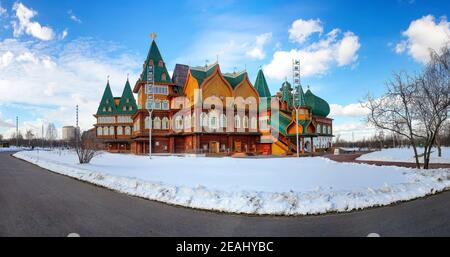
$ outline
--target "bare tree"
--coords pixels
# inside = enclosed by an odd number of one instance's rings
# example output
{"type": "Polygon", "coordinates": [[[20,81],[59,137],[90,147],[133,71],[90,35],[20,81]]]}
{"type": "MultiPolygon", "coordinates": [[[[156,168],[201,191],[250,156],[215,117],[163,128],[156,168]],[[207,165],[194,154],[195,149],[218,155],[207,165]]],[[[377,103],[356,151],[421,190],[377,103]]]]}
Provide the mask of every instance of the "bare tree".
{"type": "Polygon", "coordinates": [[[34,135],[32,131],[33,130],[28,129],[26,132],[25,137],[28,141],[28,145],[30,146],[31,145],[31,141],[34,137],[34,135]]]}
{"type": "Polygon", "coordinates": [[[414,112],[417,89],[414,79],[405,73],[394,73],[392,79],[387,82],[387,92],[382,97],[378,98],[368,95],[362,105],[370,110],[366,120],[378,129],[390,131],[402,136],[408,139],[414,151],[415,159],[417,168],[420,168],[420,164],[417,152],[417,142],[416,144],[417,133],[414,129],[414,112]]]}
{"type": "Polygon", "coordinates": [[[387,91],[381,98],[375,98],[371,96],[367,96],[366,101],[363,106],[368,108],[370,112],[367,117],[367,121],[379,129],[393,132],[407,139],[414,150],[414,154],[417,168],[420,168],[419,155],[417,151],[418,142],[422,143],[424,147],[424,168],[428,170],[432,146],[435,145],[437,136],[448,116],[450,101],[449,73],[450,53],[448,45],[441,50],[439,54],[433,51],[431,53],[431,60],[420,74],[412,76],[405,73],[394,73],[392,80],[387,83],[387,91]]]}
{"type": "Polygon", "coordinates": [[[95,137],[96,136],[91,133],[83,133],[79,142],[75,145],[75,149],[78,156],[79,162],[81,164],[89,163],[92,159],[93,158],[101,153],[100,150],[101,148],[95,137]]]}
{"type": "Polygon", "coordinates": [[[46,134],[46,140],[50,141],[50,145],[52,148],[53,144],[53,141],[57,139],[57,131],[55,125],[53,123],[49,123],[47,127],[46,134]]]}
{"type": "Polygon", "coordinates": [[[448,46],[441,49],[440,53],[431,50],[431,59],[426,67],[424,72],[417,77],[416,82],[418,86],[418,99],[416,109],[416,113],[418,121],[422,130],[421,136],[424,143],[424,168],[427,169],[429,165],[431,150],[435,144],[444,123],[447,121],[450,107],[450,50],[448,46]]]}

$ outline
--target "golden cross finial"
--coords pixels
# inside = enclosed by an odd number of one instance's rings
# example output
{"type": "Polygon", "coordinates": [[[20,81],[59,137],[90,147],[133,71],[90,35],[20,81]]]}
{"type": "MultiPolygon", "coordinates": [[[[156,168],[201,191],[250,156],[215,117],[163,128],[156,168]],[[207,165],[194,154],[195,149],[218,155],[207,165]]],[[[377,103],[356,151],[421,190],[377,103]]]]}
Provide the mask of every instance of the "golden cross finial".
{"type": "Polygon", "coordinates": [[[153,41],[154,41],[157,36],[157,34],[153,32],[149,34],[151,35],[150,36],[153,41]]]}

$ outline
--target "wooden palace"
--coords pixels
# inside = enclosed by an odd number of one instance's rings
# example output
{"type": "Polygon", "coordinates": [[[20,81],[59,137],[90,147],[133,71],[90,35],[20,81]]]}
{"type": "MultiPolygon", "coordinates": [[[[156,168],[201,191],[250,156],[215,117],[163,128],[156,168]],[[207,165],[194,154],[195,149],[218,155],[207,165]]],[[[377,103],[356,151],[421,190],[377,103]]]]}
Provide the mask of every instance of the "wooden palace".
{"type": "Polygon", "coordinates": [[[330,108],[327,102],[315,95],[309,89],[304,93],[301,88],[298,103],[294,103],[293,90],[290,83],[285,81],[277,94],[271,94],[262,69],[259,70],[254,85],[250,80],[246,71],[227,73],[222,72],[219,63],[199,67],[177,64],[171,78],[154,38],[153,39],[140,76],[132,88],[127,78],[121,97],[114,97],[108,81],[97,111],[95,129],[97,138],[104,143],[106,150],[113,152],[130,152],[136,154],[149,154],[149,137],[151,132],[152,153],[161,154],[187,153],[225,155],[241,154],[256,155],[288,155],[297,152],[296,139],[298,131],[300,142],[299,148],[302,154],[325,150],[331,147],[332,137],[332,119],[327,118],[330,108]],[[275,105],[278,117],[276,122],[273,117],[275,105]],[[148,86],[148,81],[153,81],[153,86],[148,86]],[[275,133],[270,130],[276,124],[275,133]],[[152,74],[152,78],[147,78],[148,74],[152,74]]]}

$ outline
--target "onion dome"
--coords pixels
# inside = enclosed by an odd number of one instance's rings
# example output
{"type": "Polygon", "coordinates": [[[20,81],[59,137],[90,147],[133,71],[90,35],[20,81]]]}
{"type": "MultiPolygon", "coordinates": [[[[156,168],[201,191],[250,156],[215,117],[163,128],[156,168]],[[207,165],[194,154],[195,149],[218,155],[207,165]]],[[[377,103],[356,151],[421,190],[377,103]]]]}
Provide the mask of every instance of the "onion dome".
{"type": "Polygon", "coordinates": [[[306,105],[311,108],[313,115],[324,117],[328,116],[330,112],[330,107],[328,103],[326,101],[319,97],[315,95],[308,89],[306,93],[305,94],[306,105]]]}

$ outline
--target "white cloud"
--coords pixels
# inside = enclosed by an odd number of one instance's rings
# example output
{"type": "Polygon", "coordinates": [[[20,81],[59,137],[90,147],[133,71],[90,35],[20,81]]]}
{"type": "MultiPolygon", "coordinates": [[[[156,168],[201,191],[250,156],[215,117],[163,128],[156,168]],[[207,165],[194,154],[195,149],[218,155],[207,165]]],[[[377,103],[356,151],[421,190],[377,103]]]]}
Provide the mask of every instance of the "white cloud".
{"type": "Polygon", "coordinates": [[[315,19],[305,20],[299,19],[295,21],[294,21],[291,27],[288,32],[289,32],[289,39],[290,39],[295,42],[300,43],[304,43],[309,37],[311,35],[315,33],[323,33],[323,28],[320,20],[319,19],[313,20],[315,19]]]}
{"type": "Polygon", "coordinates": [[[69,10],[68,13],[70,19],[78,23],[82,23],[82,21],[74,14],[72,10],[69,10]]]}
{"type": "Polygon", "coordinates": [[[333,118],[338,117],[362,117],[368,114],[368,109],[363,107],[360,103],[354,103],[346,105],[332,104],[330,106],[331,111],[329,116],[333,118]]]}
{"type": "Polygon", "coordinates": [[[376,131],[373,127],[365,122],[361,121],[350,121],[345,123],[337,124],[333,124],[333,133],[336,137],[334,138],[336,139],[338,135],[341,139],[349,141],[355,140],[360,140],[364,138],[368,139],[369,138],[374,136],[376,131]]]}
{"type": "Polygon", "coordinates": [[[7,67],[11,62],[13,59],[14,55],[11,51],[7,51],[7,52],[0,56],[0,69],[3,68],[7,67]]]}
{"type": "Polygon", "coordinates": [[[270,40],[272,35],[271,33],[257,34],[253,34],[246,32],[239,32],[224,30],[216,30],[218,31],[209,32],[197,37],[197,41],[195,41],[191,47],[186,49],[182,55],[174,60],[175,63],[182,63],[194,66],[199,65],[204,65],[206,59],[210,63],[215,62],[218,57],[220,65],[223,72],[231,72],[238,63],[242,65],[236,69],[243,69],[246,61],[250,62],[253,58],[257,60],[265,57],[264,48],[270,40]]]}
{"type": "Polygon", "coordinates": [[[406,31],[402,32],[402,34],[406,39],[397,44],[395,48],[396,53],[402,53],[407,50],[408,54],[414,58],[417,62],[425,63],[429,61],[430,56],[429,49],[439,51],[441,47],[450,42],[450,22],[447,21],[446,17],[442,17],[438,23],[435,21],[435,17],[430,14],[419,19],[412,21],[406,31]]]}
{"type": "Polygon", "coordinates": [[[13,21],[14,36],[17,37],[25,33],[41,40],[47,41],[54,38],[54,33],[52,28],[46,26],[42,26],[37,22],[30,20],[38,14],[36,11],[27,7],[19,2],[15,2],[13,6],[13,10],[15,13],[17,20],[13,21]]]}
{"type": "Polygon", "coordinates": [[[1,1],[0,3],[0,18],[7,15],[7,10],[1,6],[1,1]]]}
{"type": "Polygon", "coordinates": [[[246,52],[246,55],[252,58],[261,60],[265,58],[264,47],[271,39],[272,37],[272,33],[265,33],[257,36],[256,37],[255,45],[250,50],[246,52]]]}
{"type": "Polygon", "coordinates": [[[93,115],[96,111],[104,89],[107,75],[111,75],[111,86],[115,96],[121,95],[126,79],[126,75],[130,72],[130,81],[135,80],[138,76],[140,64],[143,59],[127,53],[121,54],[115,51],[120,47],[111,43],[94,41],[89,39],[83,39],[71,41],[63,41],[59,44],[40,42],[22,42],[16,39],[6,39],[0,42],[0,52],[10,52],[13,58],[8,58],[10,64],[0,70],[0,102],[3,106],[3,110],[8,109],[7,105],[33,106],[25,111],[28,115],[47,122],[53,122],[59,126],[74,123],[74,111],[75,105],[80,104],[80,126],[84,129],[91,128],[94,121],[93,115]]]}
{"type": "Polygon", "coordinates": [[[68,34],[68,29],[67,28],[65,29],[64,30],[60,36],[60,37],[62,40],[66,38],[68,34]]]}
{"type": "Polygon", "coordinates": [[[267,77],[280,80],[287,76],[290,76],[292,68],[292,59],[301,59],[301,74],[306,77],[309,76],[318,75],[326,73],[333,65],[342,66],[348,65],[356,61],[358,57],[357,53],[361,45],[360,45],[358,36],[351,32],[341,33],[340,29],[333,29],[322,38],[300,49],[292,49],[288,51],[284,51],[280,50],[275,52],[270,63],[264,66],[264,71],[267,77]]]}

